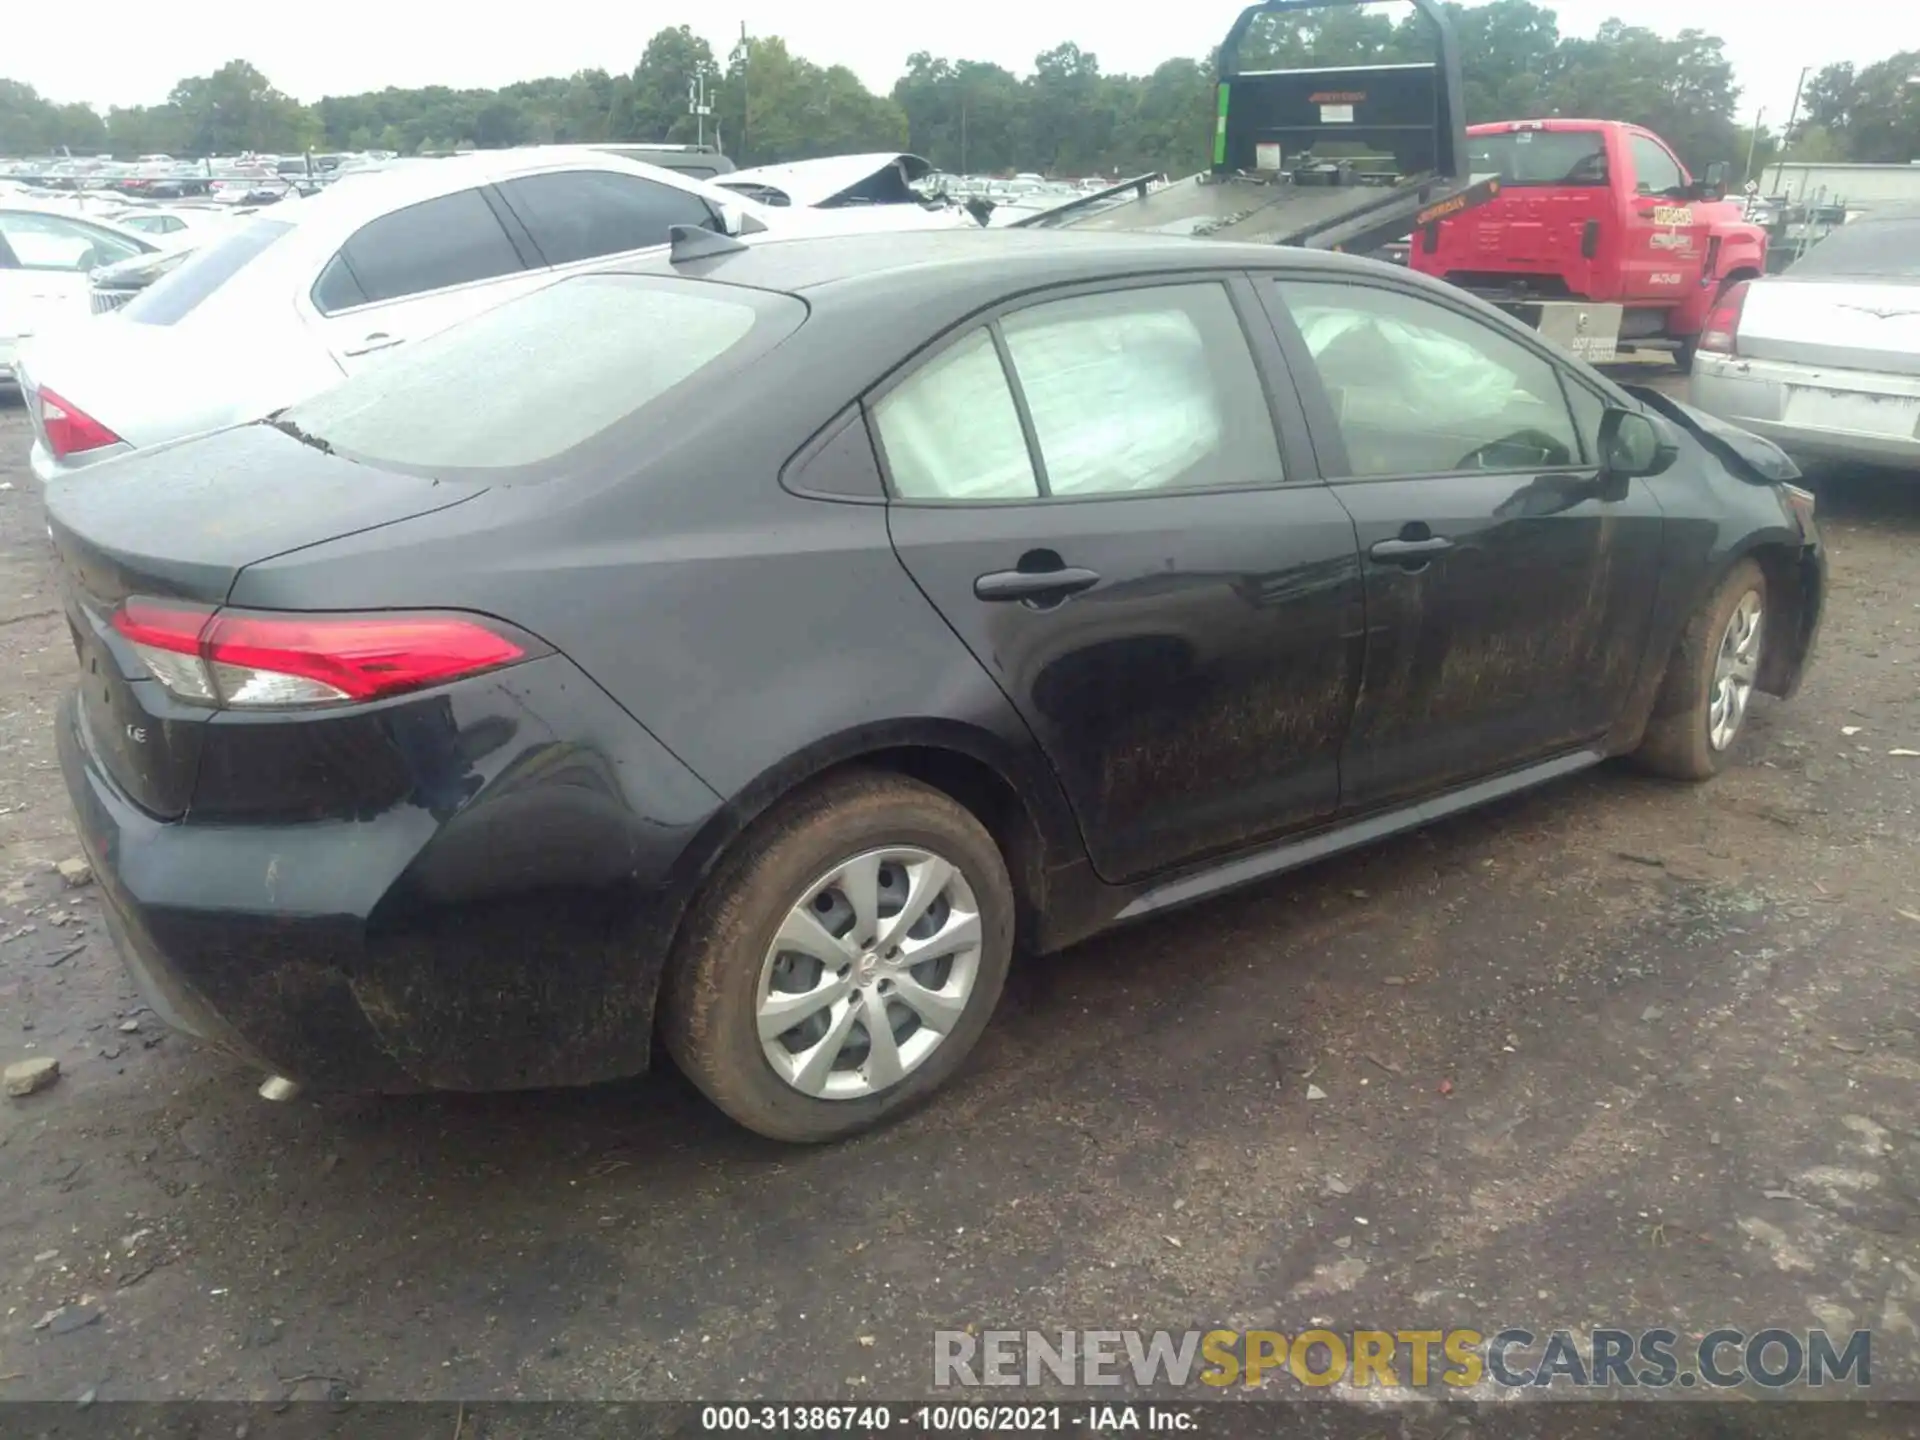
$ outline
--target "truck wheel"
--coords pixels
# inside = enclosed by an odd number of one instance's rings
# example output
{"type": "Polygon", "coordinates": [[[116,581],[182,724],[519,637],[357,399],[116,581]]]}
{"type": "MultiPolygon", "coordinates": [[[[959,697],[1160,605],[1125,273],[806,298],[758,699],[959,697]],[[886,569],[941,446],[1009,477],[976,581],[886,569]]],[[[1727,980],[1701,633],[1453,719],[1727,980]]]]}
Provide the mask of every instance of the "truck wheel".
{"type": "Polygon", "coordinates": [[[1689,623],[1674,650],[1642,742],[1633,758],[1642,768],[1668,778],[1700,782],[1718,774],[1743,727],[1763,657],[1767,598],[1766,579],[1758,563],[1748,558],[1735,565],[1689,623]]]}
{"type": "Polygon", "coordinates": [[[1681,340],[1674,351],[1674,362],[1677,369],[1683,376],[1691,373],[1697,352],[1697,337],[1681,340]]]}

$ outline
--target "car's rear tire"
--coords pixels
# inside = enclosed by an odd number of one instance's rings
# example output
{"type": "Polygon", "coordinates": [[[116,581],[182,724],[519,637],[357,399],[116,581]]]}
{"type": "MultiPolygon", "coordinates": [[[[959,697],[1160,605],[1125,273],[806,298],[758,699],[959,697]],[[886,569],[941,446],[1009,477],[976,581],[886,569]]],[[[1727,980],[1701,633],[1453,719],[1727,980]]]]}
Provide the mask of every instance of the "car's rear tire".
{"type": "Polygon", "coordinates": [[[698,1088],[729,1116],[764,1137],[798,1143],[823,1142],[854,1134],[927,1097],[958,1069],[986,1026],[1002,990],[1011,954],[1016,907],[1002,854],[980,821],[946,794],[904,777],[863,771],[836,777],[795,795],[757,822],[711,876],[689,914],[670,964],[662,1001],[662,1038],[673,1058],[698,1088]],[[918,906],[919,919],[900,927],[905,909],[918,906]]]}
{"type": "Polygon", "coordinates": [[[1634,759],[1646,770],[1670,778],[1701,782],[1719,773],[1744,726],[1764,652],[1767,620],[1767,586],[1763,570],[1748,558],[1735,564],[1689,623],[1671,657],[1649,725],[1634,759]]]}

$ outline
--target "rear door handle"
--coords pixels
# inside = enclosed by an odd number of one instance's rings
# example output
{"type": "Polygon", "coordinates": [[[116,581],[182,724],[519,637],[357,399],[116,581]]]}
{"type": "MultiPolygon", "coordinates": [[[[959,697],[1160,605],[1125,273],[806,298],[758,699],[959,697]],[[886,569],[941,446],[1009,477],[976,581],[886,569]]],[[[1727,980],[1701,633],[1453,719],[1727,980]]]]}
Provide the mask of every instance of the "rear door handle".
{"type": "Polygon", "coordinates": [[[1376,542],[1369,550],[1370,557],[1377,562],[1415,567],[1426,564],[1431,558],[1454,548],[1454,542],[1442,535],[1418,539],[1387,539],[1376,542]]]}
{"type": "Polygon", "coordinates": [[[402,338],[390,335],[384,332],[376,332],[367,336],[356,346],[345,349],[344,354],[350,357],[356,357],[396,346],[402,343],[402,338]]]}
{"type": "Polygon", "coordinates": [[[1067,567],[1049,570],[1008,570],[981,575],[974,581],[974,593],[977,599],[988,602],[1063,599],[1085,591],[1099,583],[1100,577],[1096,572],[1082,568],[1067,567]]]}

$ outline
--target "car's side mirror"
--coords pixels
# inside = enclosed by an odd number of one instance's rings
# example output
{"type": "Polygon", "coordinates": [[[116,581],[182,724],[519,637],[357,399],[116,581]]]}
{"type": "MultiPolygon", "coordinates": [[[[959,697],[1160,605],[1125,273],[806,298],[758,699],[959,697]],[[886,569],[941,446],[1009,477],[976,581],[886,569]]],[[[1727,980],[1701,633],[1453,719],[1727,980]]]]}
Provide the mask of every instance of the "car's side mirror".
{"type": "Polygon", "coordinates": [[[738,237],[765,232],[768,227],[743,208],[731,204],[720,206],[720,232],[733,237],[738,237]]]}
{"type": "Polygon", "coordinates": [[[1620,498],[1624,498],[1624,483],[1632,478],[1659,475],[1678,459],[1679,444],[1663,421],[1643,412],[1610,406],[1602,417],[1598,438],[1603,487],[1609,479],[1621,487],[1620,498]]]}

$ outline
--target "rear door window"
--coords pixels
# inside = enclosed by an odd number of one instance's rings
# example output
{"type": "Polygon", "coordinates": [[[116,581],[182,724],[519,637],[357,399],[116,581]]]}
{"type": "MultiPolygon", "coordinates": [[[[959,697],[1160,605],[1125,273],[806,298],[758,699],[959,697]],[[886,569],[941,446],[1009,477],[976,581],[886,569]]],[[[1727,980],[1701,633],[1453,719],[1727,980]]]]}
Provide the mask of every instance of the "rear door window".
{"type": "Polygon", "coordinates": [[[479,189],[468,189],[394,211],[362,226],[330,261],[312,290],[313,304],[324,315],[356,305],[391,300],[520,272],[525,268],[511,240],[479,189]]]}
{"type": "Polygon", "coordinates": [[[1226,288],[1208,282],[1144,286],[1049,301],[1011,313],[991,327],[972,332],[906,378],[875,405],[875,421],[896,495],[909,500],[988,501],[1126,494],[1278,484],[1285,478],[1272,418],[1248,343],[1226,288]],[[995,330],[1011,371],[1000,361],[995,330]]]}
{"type": "Polygon", "coordinates": [[[874,416],[896,493],[903,499],[954,501],[1033,500],[1041,494],[1018,408],[991,331],[980,328],[947,348],[879,401],[874,416]]]}
{"type": "Polygon", "coordinates": [[[1282,480],[1282,462],[1263,386],[1227,290],[1217,283],[1199,283],[1136,288],[1051,302],[1008,315],[1002,323],[1010,359],[1029,411],[1049,494],[1060,496],[1272,484],[1282,480]]]}
{"type": "Polygon", "coordinates": [[[506,181],[497,187],[549,265],[559,266],[668,244],[670,227],[677,225],[712,226],[716,215],[699,195],[639,177],[597,169],[543,173],[506,181]]]}

